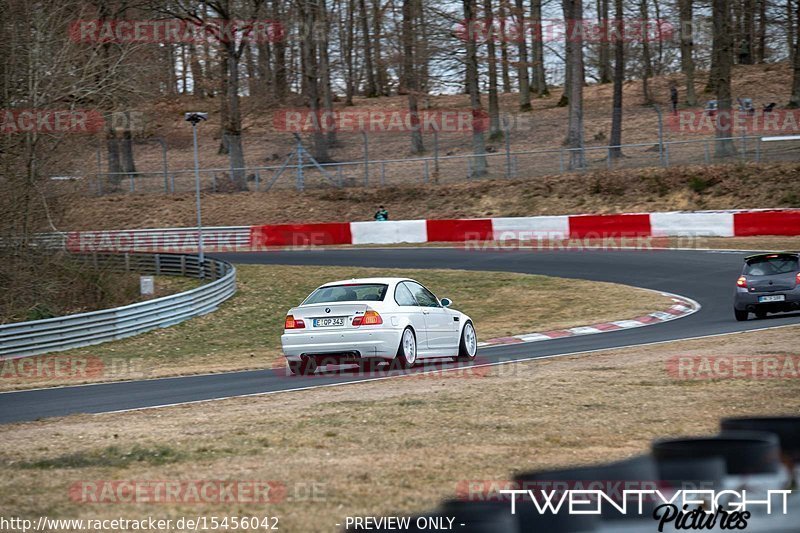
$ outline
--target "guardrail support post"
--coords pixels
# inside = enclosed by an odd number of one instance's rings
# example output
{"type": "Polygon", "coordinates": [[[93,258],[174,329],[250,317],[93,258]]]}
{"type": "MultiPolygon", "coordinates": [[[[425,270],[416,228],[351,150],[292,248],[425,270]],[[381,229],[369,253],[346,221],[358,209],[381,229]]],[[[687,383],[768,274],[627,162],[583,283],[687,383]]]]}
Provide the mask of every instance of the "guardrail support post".
{"type": "Polygon", "coordinates": [[[186,256],[181,254],[180,259],[180,271],[182,276],[186,276],[186,256]]]}
{"type": "Polygon", "coordinates": [[[125,271],[128,272],[130,271],[130,254],[126,252],[124,255],[125,261],[125,271]]]}
{"type": "Polygon", "coordinates": [[[156,254],[154,255],[155,263],[155,274],[160,276],[161,272],[161,261],[160,254],[156,254]]]}

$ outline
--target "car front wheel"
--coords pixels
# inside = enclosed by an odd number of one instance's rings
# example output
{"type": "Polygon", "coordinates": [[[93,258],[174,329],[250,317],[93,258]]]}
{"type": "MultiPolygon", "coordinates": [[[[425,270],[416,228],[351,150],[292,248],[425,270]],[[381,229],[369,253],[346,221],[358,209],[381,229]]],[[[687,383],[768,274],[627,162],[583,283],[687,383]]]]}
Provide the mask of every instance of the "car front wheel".
{"type": "Polygon", "coordinates": [[[461,336],[459,347],[459,351],[457,359],[459,361],[471,361],[475,359],[477,352],[477,337],[472,323],[468,321],[464,326],[461,336]]]}

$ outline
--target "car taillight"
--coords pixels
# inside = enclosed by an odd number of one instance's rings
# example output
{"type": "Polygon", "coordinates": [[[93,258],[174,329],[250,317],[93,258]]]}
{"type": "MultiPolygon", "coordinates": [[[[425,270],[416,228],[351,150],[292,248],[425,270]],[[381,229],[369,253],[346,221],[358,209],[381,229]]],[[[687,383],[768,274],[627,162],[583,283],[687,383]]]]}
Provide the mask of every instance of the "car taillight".
{"type": "Polygon", "coordinates": [[[747,280],[745,276],[740,276],[737,280],[736,284],[738,285],[736,286],[743,288],[747,288],[747,280]]]}
{"type": "Polygon", "coordinates": [[[290,329],[300,329],[305,328],[304,321],[300,319],[296,319],[291,315],[287,315],[285,322],[285,329],[289,330],[290,329]]]}
{"type": "Polygon", "coordinates": [[[798,272],[796,276],[796,286],[800,286],[800,272],[798,272]]]}
{"type": "Polygon", "coordinates": [[[358,316],[353,318],[352,325],[355,327],[366,325],[379,325],[383,323],[382,317],[380,316],[378,312],[370,310],[365,312],[364,316],[358,316]]]}

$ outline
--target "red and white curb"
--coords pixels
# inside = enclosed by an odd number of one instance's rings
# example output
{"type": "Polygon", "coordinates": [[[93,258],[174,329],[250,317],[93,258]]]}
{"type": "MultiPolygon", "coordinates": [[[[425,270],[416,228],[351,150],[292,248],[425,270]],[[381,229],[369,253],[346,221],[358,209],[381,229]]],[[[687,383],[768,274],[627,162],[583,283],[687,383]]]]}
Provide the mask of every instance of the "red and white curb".
{"type": "MultiPolygon", "coordinates": [[[[469,219],[419,220],[404,220],[377,222],[344,222],[277,224],[203,228],[203,246],[207,252],[229,252],[269,250],[278,247],[302,248],[335,245],[368,245],[439,242],[499,242],[503,243],[598,239],[688,237],[733,237],[769,235],[800,236],[800,209],[757,210],[602,214],[469,219]]],[[[41,242],[61,242],[70,252],[135,252],[188,253],[196,251],[198,243],[197,228],[162,228],[134,230],[82,232],[40,235],[41,242]]]]}
{"type": "Polygon", "coordinates": [[[666,311],[658,311],[642,316],[631,319],[608,322],[551,331],[530,333],[490,339],[486,341],[477,343],[479,347],[484,347],[545,341],[562,338],[604,333],[653,325],[670,321],[688,316],[700,310],[701,306],[698,302],[682,296],[663,292],[659,293],[672,299],[673,303],[666,311]]]}

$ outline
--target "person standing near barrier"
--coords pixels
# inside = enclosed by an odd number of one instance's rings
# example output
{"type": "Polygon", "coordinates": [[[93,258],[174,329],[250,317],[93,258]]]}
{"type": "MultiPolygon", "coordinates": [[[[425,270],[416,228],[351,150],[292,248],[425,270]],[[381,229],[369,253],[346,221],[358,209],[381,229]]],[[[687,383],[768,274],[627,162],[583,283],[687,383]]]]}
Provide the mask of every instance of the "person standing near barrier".
{"type": "Polygon", "coordinates": [[[380,205],[378,210],[375,214],[373,218],[377,221],[388,221],[389,219],[389,212],[387,211],[383,205],[380,205]]]}

